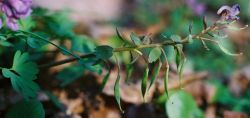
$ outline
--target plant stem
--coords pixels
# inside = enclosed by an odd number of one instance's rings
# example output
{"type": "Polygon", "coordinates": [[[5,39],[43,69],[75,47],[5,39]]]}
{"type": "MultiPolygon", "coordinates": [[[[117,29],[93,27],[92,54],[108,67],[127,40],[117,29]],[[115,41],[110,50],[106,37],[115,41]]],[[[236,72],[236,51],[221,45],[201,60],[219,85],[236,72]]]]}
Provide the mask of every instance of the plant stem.
{"type": "MultiPolygon", "coordinates": [[[[57,66],[71,62],[78,60],[80,60],[78,58],[74,57],[70,57],[70,58],[55,62],[47,63],[48,64],[39,65],[39,67],[40,69],[52,67],[57,66]]],[[[78,56],[81,58],[89,58],[94,57],[96,56],[92,53],[88,53],[90,54],[85,54],[78,56]]]]}
{"type": "Polygon", "coordinates": [[[67,53],[72,56],[79,59],[80,61],[81,58],[77,55],[74,54],[66,49],[63,48],[59,46],[44,38],[34,33],[26,31],[20,30],[19,29],[20,32],[25,33],[34,37],[41,39],[41,40],[54,46],[62,51],[65,51],[63,52],[67,53]]]}
{"type": "MultiPolygon", "coordinates": [[[[187,36],[186,38],[185,38],[178,42],[170,40],[167,40],[161,43],[150,44],[134,46],[128,47],[124,47],[116,48],[112,51],[115,52],[119,52],[130,51],[142,49],[147,48],[163,47],[166,46],[171,45],[173,46],[179,44],[185,44],[189,42],[189,40],[187,36]]],[[[39,68],[47,68],[60,65],[71,62],[78,60],[80,59],[78,58],[91,58],[95,57],[94,53],[89,53],[91,54],[84,54],[79,56],[79,57],[70,57],[70,58],[55,62],[47,63],[49,64],[40,65],[39,68]]],[[[209,27],[208,27],[198,34],[196,35],[192,35],[192,39],[194,39],[203,40],[199,37],[201,36],[208,33],[208,32],[216,30],[218,28],[215,24],[209,27]]],[[[35,36],[39,38],[43,38],[35,34],[33,34],[31,35],[35,36]]],[[[27,33],[32,34],[30,33],[31,32],[20,31],[23,32],[27,33]]],[[[58,46],[56,45],[52,43],[53,46],[60,47],[58,46]]],[[[72,54],[71,52],[67,51],[68,52],[71,54],[72,54]]],[[[62,48],[58,48],[60,49],[62,48]]]]}

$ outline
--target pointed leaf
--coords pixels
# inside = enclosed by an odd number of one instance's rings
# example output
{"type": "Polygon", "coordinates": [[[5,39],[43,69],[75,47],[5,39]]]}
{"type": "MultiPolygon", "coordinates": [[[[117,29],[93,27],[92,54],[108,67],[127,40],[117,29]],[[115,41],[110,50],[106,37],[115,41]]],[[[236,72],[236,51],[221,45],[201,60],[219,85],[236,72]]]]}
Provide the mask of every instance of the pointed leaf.
{"type": "Polygon", "coordinates": [[[232,56],[239,56],[243,54],[244,53],[240,53],[238,54],[232,53],[229,51],[219,43],[218,44],[219,48],[226,54],[232,56]]]}
{"type": "Polygon", "coordinates": [[[100,92],[102,92],[106,84],[109,79],[111,71],[110,69],[103,79],[101,86],[100,92]]]}
{"type": "Polygon", "coordinates": [[[121,112],[123,112],[123,108],[122,110],[121,105],[120,91],[119,85],[120,79],[120,73],[118,73],[117,79],[116,79],[114,88],[114,92],[115,98],[121,112]]]}
{"type": "Polygon", "coordinates": [[[207,29],[207,20],[205,15],[203,18],[203,28],[204,30],[207,29]]]}
{"type": "Polygon", "coordinates": [[[148,77],[149,69],[147,66],[146,69],[144,72],[141,84],[141,90],[143,98],[144,98],[147,91],[147,87],[148,77]]]}
{"type": "Polygon", "coordinates": [[[159,73],[162,65],[163,64],[159,61],[157,66],[154,68],[152,77],[150,82],[149,89],[150,89],[153,84],[154,84],[159,73]]]}
{"type": "Polygon", "coordinates": [[[140,39],[136,34],[132,33],[131,32],[130,37],[131,39],[135,45],[140,45],[142,43],[140,39]]]}
{"type": "Polygon", "coordinates": [[[125,42],[126,41],[122,36],[117,27],[116,29],[116,33],[119,39],[125,42]]]}
{"type": "Polygon", "coordinates": [[[177,69],[179,77],[180,83],[181,84],[182,75],[183,71],[184,64],[186,60],[185,56],[181,48],[177,46],[175,46],[176,55],[176,59],[177,69]]]}
{"type": "Polygon", "coordinates": [[[194,23],[190,23],[189,26],[189,34],[192,34],[193,24],[194,23]]]}
{"type": "Polygon", "coordinates": [[[128,64],[127,66],[126,64],[126,77],[125,82],[128,83],[130,78],[132,75],[134,69],[132,64],[128,64]]]}
{"type": "Polygon", "coordinates": [[[149,57],[148,59],[149,63],[155,62],[156,60],[160,58],[161,54],[162,53],[160,48],[156,47],[157,48],[153,48],[150,52],[149,57]]]}
{"type": "Polygon", "coordinates": [[[168,97],[169,97],[168,92],[168,87],[169,73],[169,63],[167,57],[167,56],[164,50],[162,48],[162,52],[164,56],[165,61],[166,69],[164,73],[164,89],[167,96],[168,97]]]}

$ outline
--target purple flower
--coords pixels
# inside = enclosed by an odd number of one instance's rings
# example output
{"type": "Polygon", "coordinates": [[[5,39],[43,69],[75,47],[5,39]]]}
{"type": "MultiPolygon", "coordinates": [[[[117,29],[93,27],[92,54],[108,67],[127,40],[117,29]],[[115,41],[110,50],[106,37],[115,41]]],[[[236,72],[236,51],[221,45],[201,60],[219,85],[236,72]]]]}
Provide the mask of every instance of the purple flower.
{"type": "Polygon", "coordinates": [[[15,31],[19,29],[17,22],[17,20],[22,19],[20,18],[24,18],[30,15],[32,11],[31,7],[32,3],[32,0],[1,0],[0,7],[1,11],[7,16],[7,26],[11,29],[15,31]]]}
{"type": "Polygon", "coordinates": [[[188,5],[188,7],[192,9],[194,13],[198,15],[202,15],[204,13],[205,9],[205,5],[201,3],[197,3],[197,1],[195,0],[185,0],[187,5],[188,5]]]}
{"type": "Polygon", "coordinates": [[[239,20],[239,16],[237,16],[240,12],[240,6],[241,5],[237,4],[235,5],[234,5],[231,7],[225,5],[220,8],[217,12],[217,14],[221,16],[223,20],[239,20]]]}

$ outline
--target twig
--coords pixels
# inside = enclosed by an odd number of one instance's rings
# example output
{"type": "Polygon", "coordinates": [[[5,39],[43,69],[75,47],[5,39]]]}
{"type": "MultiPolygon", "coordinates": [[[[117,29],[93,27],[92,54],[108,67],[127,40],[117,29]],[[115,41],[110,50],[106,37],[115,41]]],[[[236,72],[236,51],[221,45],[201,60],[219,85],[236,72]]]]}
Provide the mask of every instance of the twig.
{"type": "MultiPolygon", "coordinates": [[[[167,40],[161,43],[151,44],[135,46],[125,47],[115,48],[113,52],[117,52],[132,51],[146,48],[150,48],[161,47],[171,45],[173,46],[179,44],[185,44],[189,42],[189,38],[187,37],[178,42],[170,40],[167,40]]],[[[39,68],[47,68],[60,65],[71,62],[78,60],[79,60],[79,57],[84,58],[95,57],[94,53],[89,53],[91,54],[87,54],[81,55],[76,57],[76,56],[63,60],[56,62],[52,62],[48,64],[40,65],[39,68]]],[[[216,22],[215,24],[203,30],[198,34],[192,36],[192,39],[206,40],[212,41],[214,40],[206,39],[202,37],[201,36],[217,29],[218,29],[216,22]]],[[[214,43],[219,43],[215,41],[214,43]]],[[[33,34],[31,35],[35,35],[35,36],[37,35],[33,34]]],[[[72,54],[71,52],[68,53],[72,54]]]]}
{"type": "MultiPolygon", "coordinates": [[[[78,58],[74,57],[70,57],[70,58],[55,62],[52,62],[47,64],[39,65],[39,67],[40,69],[52,67],[64,64],[78,60],[78,58]]],[[[92,53],[88,54],[80,55],[81,58],[89,58],[94,57],[96,56],[92,53]]]]}

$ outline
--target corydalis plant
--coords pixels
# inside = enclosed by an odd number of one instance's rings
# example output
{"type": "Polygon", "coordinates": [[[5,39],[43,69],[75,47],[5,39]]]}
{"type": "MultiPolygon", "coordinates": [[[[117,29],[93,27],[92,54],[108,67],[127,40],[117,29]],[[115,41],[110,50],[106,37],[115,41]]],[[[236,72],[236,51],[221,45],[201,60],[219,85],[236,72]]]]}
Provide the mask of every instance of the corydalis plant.
{"type": "MultiPolygon", "coordinates": [[[[10,29],[15,31],[19,29],[19,27],[17,21],[22,18],[24,18],[30,15],[32,11],[31,7],[32,3],[32,0],[1,0],[0,7],[1,10],[6,16],[7,17],[6,20],[7,25],[10,29]]],[[[0,25],[2,28],[2,21],[0,18],[0,25]]]]}
{"type": "MultiPolygon", "coordinates": [[[[243,53],[236,54],[229,51],[224,47],[221,42],[216,39],[226,37],[217,35],[226,28],[231,29],[231,25],[239,19],[222,19],[225,17],[221,15],[221,19],[215,22],[212,26],[208,26],[205,16],[203,19],[203,25],[204,29],[197,34],[193,34],[192,31],[193,26],[190,23],[189,30],[189,35],[183,38],[177,35],[173,35],[170,37],[166,37],[165,41],[157,43],[150,41],[152,39],[148,36],[144,36],[140,37],[133,33],[130,34],[130,40],[123,37],[121,33],[117,30],[117,34],[120,40],[123,42],[122,47],[115,48],[108,46],[100,46],[96,47],[95,52],[88,54],[83,54],[79,56],[82,58],[96,58],[99,60],[93,64],[96,64],[103,61],[105,62],[115,55],[115,53],[124,52],[130,52],[132,59],[130,64],[131,64],[137,61],[139,57],[143,57],[146,66],[145,71],[142,76],[141,88],[142,96],[144,97],[150,88],[155,82],[160,70],[164,70],[164,84],[165,92],[168,96],[168,81],[169,65],[165,50],[163,49],[167,46],[171,46],[175,49],[177,70],[179,75],[180,82],[180,86],[185,83],[181,82],[183,67],[186,59],[183,50],[183,46],[190,43],[194,40],[200,41],[203,44],[204,48],[209,49],[206,43],[208,42],[212,43],[220,48],[225,54],[233,56],[238,56],[243,53]],[[153,70],[153,75],[148,75],[151,68],[147,65],[151,64],[155,64],[157,61],[156,66],[153,70]],[[148,54],[143,51],[145,49],[150,49],[150,53],[148,54]],[[150,77],[150,85],[147,84],[150,77]]],[[[120,97],[119,83],[121,79],[119,72],[120,72],[120,68],[118,64],[119,71],[118,69],[117,79],[115,83],[114,90],[115,98],[122,112],[120,97]]],[[[73,61],[78,60],[78,58],[73,57],[71,58],[52,63],[39,66],[45,68],[59,65],[73,61]]],[[[102,81],[101,89],[103,89],[109,78],[111,70],[110,69],[102,81]]],[[[131,75],[131,71],[129,70],[127,76],[131,75]]],[[[248,26],[241,28],[237,29],[244,29],[248,26]]],[[[234,17],[239,14],[233,14],[234,17]]]]}
{"type": "MultiPolygon", "coordinates": [[[[192,32],[192,26],[190,23],[189,32],[189,36],[183,37],[176,35],[172,35],[171,37],[167,37],[163,42],[153,42],[149,36],[138,37],[135,33],[130,33],[130,40],[124,38],[117,29],[117,34],[119,38],[123,43],[120,47],[115,48],[108,46],[100,46],[96,47],[92,53],[77,55],[57,45],[35,33],[24,31],[11,32],[10,34],[4,34],[3,36],[6,40],[12,37],[16,37],[23,38],[27,43],[30,47],[34,47],[39,48],[36,44],[40,41],[45,42],[54,46],[66,54],[73,56],[67,59],[38,66],[34,63],[30,61],[28,53],[24,52],[17,51],[15,54],[13,64],[11,68],[5,68],[1,67],[4,78],[10,78],[14,89],[21,94],[27,99],[36,98],[36,93],[40,90],[38,84],[36,84],[34,80],[37,78],[38,68],[48,68],[59,65],[71,62],[76,60],[80,60],[80,65],[85,67],[84,69],[92,71],[96,68],[91,68],[103,62],[108,66],[107,61],[117,53],[124,52],[126,51],[136,55],[131,62],[132,63],[136,62],[140,56],[144,58],[145,64],[145,71],[142,76],[141,88],[142,96],[144,97],[149,89],[155,82],[160,70],[164,70],[164,84],[165,92],[168,96],[168,80],[169,66],[167,57],[164,48],[167,46],[171,46],[175,49],[176,59],[176,63],[179,76],[181,81],[183,68],[186,59],[183,50],[183,46],[192,42],[193,40],[200,41],[206,49],[210,49],[205,43],[210,42],[216,45],[225,53],[229,55],[236,56],[241,54],[236,54],[232,53],[222,46],[221,42],[216,39],[222,37],[217,34],[226,28],[230,29],[231,25],[238,19],[233,17],[238,16],[238,12],[232,14],[233,10],[223,7],[220,13],[224,12],[229,13],[228,18],[223,15],[221,19],[217,21],[212,25],[208,26],[204,16],[203,23],[204,29],[200,33],[194,34],[192,32]],[[150,64],[156,64],[153,70],[153,76],[149,75],[151,68],[150,64]],[[148,54],[144,52],[144,49],[149,49],[150,53],[148,54]],[[150,85],[148,85],[149,77],[150,79],[150,85]]],[[[31,0],[17,0],[18,4],[14,2],[12,3],[10,2],[16,0],[6,0],[1,2],[1,7],[6,4],[6,8],[10,9],[10,11],[2,11],[6,14],[7,18],[11,18],[17,20],[28,15],[31,11],[30,6],[27,1],[31,0]]],[[[121,105],[119,87],[119,83],[121,79],[120,73],[120,67],[118,67],[118,72],[117,77],[114,88],[114,92],[116,100],[121,110],[122,110],[121,105]]],[[[109,71],[103,80],[101,87],[103,89],[109,78],[111,71],[109,67],[109,71]]],[[[129,70],[127,75],[131,75],[131,71],[129,70]]],[[[236,7],[235,6],[236,10],[240,7],[236,7]]],[[[116,59],[118,64],[119,59],[116,59]]],[[[243,30],[245,28],[238,28],[243,30]]],[[[182,84],[180,80],[180,85],[182,84]]]]}

